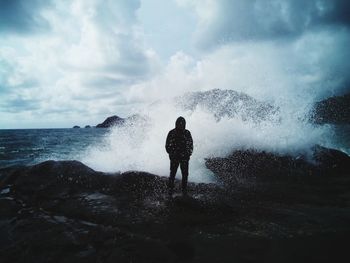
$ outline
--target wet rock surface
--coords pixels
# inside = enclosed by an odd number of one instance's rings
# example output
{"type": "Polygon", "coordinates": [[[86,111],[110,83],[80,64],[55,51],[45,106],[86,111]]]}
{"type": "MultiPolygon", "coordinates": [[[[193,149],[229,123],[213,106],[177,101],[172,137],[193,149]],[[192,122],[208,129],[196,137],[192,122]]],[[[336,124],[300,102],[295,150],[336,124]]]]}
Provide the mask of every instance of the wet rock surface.
{"type": "Polygon", "coordinates": [[[268,152],[252,150],[240,150],[232,152],[228,157],[220,158],[208,158],[205,163],[208,169],[212,170],[218,179],[219,179],[228,186],[238,183],[243,183],[259,181],[280,181],[284,182],[289,181],[302,181],[315,180],[316,182],[326,177],[327,181],[329,176],[350,175],[350,157],[345,153],[334,149],[330,149],[317,145],[311,148],[312,153],[311,156],[299,155],[300,156],[278,155],[268,152]]]}
{"type": "MultiPolygon", "coordinates": [[[[171,199],[167,195],[167,178],[142,172],[133,172],[110,174],[95,171],[77,161],[48,161],[31,167],[19,167],[0,170],[0,254],[1,262],[334,262],[348,256],[347,248],[350,240],[350,177],[346,172],[331,176],[310,176],[306,170],[304,174],[305,180],[297,179],[276,180],[277,175],[260,180],[256,176],[243,182],[233,181],[229,184],[221,180],[216,184],[189,184],[189,196],[181,197],[177,181],[177,192],[171,199]]],[[[231,169],[231,176],[237,171],[231,169]]]]}
{"type": "Polygon", "coordinates": [[[315,103],[310,119],[314,122],[320,124],[330,123],[331,124],[350,124],[350,93],[340,96],[331,97],[322,101],[315,103]]]}

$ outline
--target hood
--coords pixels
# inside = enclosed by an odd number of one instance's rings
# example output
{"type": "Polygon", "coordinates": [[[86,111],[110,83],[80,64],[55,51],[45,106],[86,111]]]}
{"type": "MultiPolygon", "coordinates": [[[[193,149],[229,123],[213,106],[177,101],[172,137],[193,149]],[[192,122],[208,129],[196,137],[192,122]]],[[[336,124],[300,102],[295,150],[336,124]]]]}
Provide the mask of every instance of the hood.
{"type": "Polygon", "coordinates": [[[180,117],[177,118],[175,125],[176,130],[180,131],[184,131],[186,127],[186,122],[184,118],[180,116],[180,117]]]}

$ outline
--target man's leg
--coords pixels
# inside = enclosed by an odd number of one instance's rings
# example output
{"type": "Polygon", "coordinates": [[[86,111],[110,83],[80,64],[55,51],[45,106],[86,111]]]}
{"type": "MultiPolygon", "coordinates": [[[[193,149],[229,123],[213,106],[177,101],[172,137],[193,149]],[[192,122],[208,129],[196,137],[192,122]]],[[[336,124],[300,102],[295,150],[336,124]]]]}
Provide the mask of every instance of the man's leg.
{"type": "Polygon", "coordinates": [[[174,187],[174,182],[177,170],[179,165],[179,161],[177,160],[170,160],[170,173],[168,185],[169,191],[169,195],[172,195],[174,187]]]}
{"type": "Polygon", "coordinates": [[[189,161],[187,160],[182,160],[180,163],[180,167],[182,174],[182,193],[185,195],[187,195],[187,187],[188,175],[189,161]]]}

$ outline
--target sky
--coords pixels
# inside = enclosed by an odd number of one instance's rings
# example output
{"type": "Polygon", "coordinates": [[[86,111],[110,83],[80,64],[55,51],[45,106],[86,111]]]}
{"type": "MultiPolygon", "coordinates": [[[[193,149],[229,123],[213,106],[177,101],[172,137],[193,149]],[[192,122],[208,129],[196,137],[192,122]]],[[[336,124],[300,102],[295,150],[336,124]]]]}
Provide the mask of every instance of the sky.
{"type": "Polygon", "coordinates": [[[47,128],[95,125],[112,115],[125,117],[136,112],[141,108],[153,102],[192,91],[210,90],[216,88],[241,91],[257,98],[272,101],[286,101],[296,103],[310,103],[324,98],[349,92],[350,46],[350,1],[342,0],[126,0],[0,0],[0,129],[15,128],[47,128]]]}

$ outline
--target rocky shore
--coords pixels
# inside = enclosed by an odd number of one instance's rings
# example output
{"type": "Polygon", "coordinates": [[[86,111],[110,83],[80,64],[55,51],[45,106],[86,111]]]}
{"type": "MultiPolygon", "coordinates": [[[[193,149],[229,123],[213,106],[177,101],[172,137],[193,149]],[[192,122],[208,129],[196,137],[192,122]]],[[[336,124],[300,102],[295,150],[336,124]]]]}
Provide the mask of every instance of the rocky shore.
{"type": "Polygon", "coordinates": [[[324,165],[329,164],[327,173],[318,174],[323,168],[304,163],[295,163],[299,160],[283,160],[295,168],[296,174],[283,175],[283,169],[276,166],[282,163],[281,157],[272,157],[267,154],[243,152],[232,154],[236,158],[241,156],[240,165],[252,163],[263,156],[271,169],[263,168],[254,173],[254,167],[239,170],[232,158],[207,160],[207,165],[218,177],[217,184],[189,184],[189,196],[181,197],[180,191],[171,198],[167,196],[166,186],[167,178],[143,172],[132,172],[109,174],[95,171],[77,161],[48,161],[29,167],[14,167],[0,170],[0,262],[285,262],[338,262],[348,257],[348,246],[350,239],[350,181],[347,155],[342,159],[334,154],[322,155],[324,165]],[[249,181],[237,179],[237,170],[241,177],[249,177],[249,181]],[[333,164],[336,158],[342,164],[341,169],[333,164]],[[271,177],[271,171],[278,171],[271,177]],[[228,180],[230,174],[233,179],[228,180]]]}
{"type": "Polygon", "coordinates": [[[320,124],[327,124],[325,123],[332,124],[350,124],[350,93],[341,96],[337,96],[331,97],[319,102],[315,103],[310,119],[313,122],[320,124]]]}

